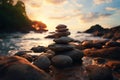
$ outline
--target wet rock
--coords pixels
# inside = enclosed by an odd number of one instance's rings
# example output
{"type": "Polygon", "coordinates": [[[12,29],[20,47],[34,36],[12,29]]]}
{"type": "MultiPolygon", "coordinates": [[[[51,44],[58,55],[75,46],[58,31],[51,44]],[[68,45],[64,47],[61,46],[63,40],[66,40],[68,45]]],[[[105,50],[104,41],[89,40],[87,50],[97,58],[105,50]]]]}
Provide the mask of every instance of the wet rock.
{"type": "Polygon", "coordinates": [[[57,67],[60,68],[67,67],[71,66],[73,62],[71,58],[69,56],[63,55],[57,55],[53,57],[52,60],[52,64],[57,67]]]}
{"type": "Polygon", "coordinates": [[[120,61],[110,60],[105,64],[105,65],[113,71],[113,73],[114,77],[118,80],[120,79],[120,61]]]}
{"type": "Polygon", "coordinates": [[[54,39],[54,42],[58,44],[66,44],[72,41],[73,41],[73,39],[69,37],[62,37],[54,39]]]}
{"type": "Polygon", "coordinates": [[[92,65],[102,65],[103,64],[104,65],[106,61],[104,58],[98,57],[96,59],[95,57],[92,61],[92,65]]]}
{"type": "Polygon", "coordinates": [[[102,67],[94,65],[90,65],[86,67],[86,72],[87,70],[89,80],[113,80],[113,77],[112,72],[109,68],[105,67],[102,67]]]}
{"type": "Polygon", "coordinates": [[[52,44],[48,46],[48,48],[56,52],[61,51],[68,51],[73,49],[74,47],[70,45],[62,44],[52,44]]]}
{"type": "Polygon", "coordinates": [[[83,41],[81,45],[86,48],[92,48],[93,46],[93,45],[92,41],[83,41]]]}
{"type": "Polygon", "coordinates": [[[44,55],[40,56],[32,63],[41,69],[48,69],[51,64],[51,62],[47,56],[42,56],[44,55]]]}
{"type": "Polygon", "coordinates": [[[85,56],[94,57],[99,57],[112,59],[116,59],[120,60],[120,47],[111,47],[109,48],[97,49],[98,50],[90,49],[86,49],[83,51],[85,56]]]}
{"type": "Polygon", "coordinates": [[[112,70],[120,73],[120,61],[110,60],[112,61],[108,61],[106,64],[106,66],[110,68],[112,70]]]}
{"type": "Polygon", "coordinates": [[[120,43],[118,42],[112,41],[108,41],[110,42],[106,42],[105,45],[109,47],[118,47],[116,46],[120,47],[120,43]]]}
{"type": "Polygon", "coordinates": [[[87,49],[80,43],[70,42],[69,44],[73,46],[77,49],[82,50],[87,49]]]}
{"type": "Polygon", "coordinates": [[[38,53],[41,52],[45,52],[46,51],[46,47],[42,46],[37,46],[39,47],[32,47],[31,49],[32,51],[37,53],[38,51],[38,53]]]}
{"type": "Polygon", "coordinates": [[[11,56],[13,57],[4,57],[0,58],[0,80],[51,80],[51,77],[46,73],[44,71],[33,65],[28,61],[24,58],[16,56],[11,56]]]}

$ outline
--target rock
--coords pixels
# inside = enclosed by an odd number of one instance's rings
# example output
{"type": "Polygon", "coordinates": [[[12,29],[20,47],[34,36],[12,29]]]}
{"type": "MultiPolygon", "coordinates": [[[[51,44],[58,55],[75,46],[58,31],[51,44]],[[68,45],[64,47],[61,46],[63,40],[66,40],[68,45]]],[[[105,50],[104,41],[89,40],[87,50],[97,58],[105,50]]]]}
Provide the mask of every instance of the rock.
{"type": "Polygon", "coordinates": [[[70,45],[62,44],[52,44],[48,46],[48,48],[56,52],[61,51],[68,51],[73,49],[74,47],[70,45]]]}
{"type": "Polygon", "coordinates": [[[47,50],[46,52],[41,55],[47,56],[50,60],[55,54],[55,52],[51,50],[47,50]]]}
{"type": "Polygon", "coordinates": [[[83,41],[81,45],[86,48],[92,48],[93,46],[93,45],[92,41],[83,41]]]}
{"type": "Polygon", "coordinates": [[[115,61],[111,60],[109,61],[105,64],[105,65],[113,71],[113,76],[114,74],[115,78],[120,79],[120,61],[117,61],[113,60],[115,61]]]}
{"type": "Polygon", "coordinates": [[[61,55],[57,55],[52,58],[52,63],[55,67],[62,68],[71,66],[73,62],[71,58],[69,56],[61,55]]]}
{"type": "Polygon", "coordinates": [[[57,29],[56,32],[66,32],[70,29],[64,28],[59,28],[61,29],[57,29]]]}
{"type": "Polygon", "coordinates": [[[39,46],[37,47],[33,47],[30,49],[37,53],[38,51],[38,53],[43,52],[47,51],[45,50],[47,49],[43,46],[39,46]]]}
{"type": "Polygon", "coordinates": [[[56,38],[57,38],[70,35],[70,32],[68,31],[66,32],[59,32],[55,33],[56,38]]]}
{"type": "Polygon", "coordinates": [[[44,71],[33,65],[28,61],[24,58],[16,56],[11,56],[13,57],[4,57],[0,58],[0,80],[51,80],[51,77],[46,73],[44,71]]]}
{"type": "Polygon", "coordinates": [[[52,38],[50,39],[55,38],[55,34],[51,34],[53,35],[49,35],[44,38],[52,38]]]}
{"type": "Polygon", "coordinates": [[[33,56],[28,54],[24,54],[24,55],[19,56],[22,57],[26,59],[30,62],[31,62],[35,59],[34,58],[33,56]]]}
{"type": "Polygon", "coordinates": [[[88,74],[88,78],[90,78],[87,80],[113,80],[112,72],[109,68],[105,67],[102,67],[94,65],[90,65],[86,67],[86,70],[88,74]]]}
{"type": "Polygon", "coordinates": [[[112,59],[116,59],[120,60],[120,47],[111,47],[109,48],[97,49],[98,50],[90,49],[86,49],[83,51],[85,56],[94,57],[99,57],[112,59]]]}
{"type": "Polygon", "coordinates": [[[72,41],[73,41],[73,39],[69,37],[62,37],[54,39],[54,42],[58,44],[66,44],[72,41]]]}
{"type": "Polygon", "coordinates": [[[57,28],[58,30],[62,28],[67,28],[67,26],[63,24],[58,24],[60,25],[56,26],[56,30],[57,28]]]}
{"type": "Polygon", "coordinates": [[[56,54],[66,55],[71,57],[74,62],[79,62],[80,61],[81,63],[81,59],[84,55],[83,52],[77,49],[73,49],[75,50],[68,51],[57,53],[56,54]]]}
{"type": "Polygon", "coordinates": [[[80,43],[70,42],[69,44],[73,46],[77,49],[82,50],[87,49],[80,43]]]}
{"type": "Polygon", "coordinates": [[[21,56],[27,53],[26,51],[19,51],[13,55],[20,56],[21,56]]]}
{"type": "Polygon", "coordinates": [[[111,47],[120,47],[120,43],[118,42],[113,41],[109,41],[105,43],[106,46],[111,47]]]}
{"type": "Polygon", "coordinates": [[[91,28],[83,32],[89,33],[92,33],[97,31],[100,32],[104,31],[104,28],[98,24],[95,25],[90,27],[91,28]]]}
{"type": "Polygon", "coordinates": [[[40,56],[32,63],[41,69],[48,69],[51,64],[51,62],[48,57],[41,55],[43,56],[40,56]]]}
{"type": "Polygon", "coordinates": [[[111,27],[113,28],[109,29],[109,31],[104,34],[103,37],[103,38],[107,38],[115,40],[120,39],[120,24],[119,26],[111,27]]]}
{"type": "Polygon", "coordinates": [[[104,65],[106,61],[104,58],[98,57],[96,59],[95,57],[92,61],[92,65],[99,65],[103,64],[104,65]]]}
{"type": "Polygon", "coordinates": [[[108,41],[106,40],[101,41],[103,40],[99,41],[101,40],[89,40],[87,41],[83,41],[81,45],[81,47],[82,45],[84,49],[87,48],[95,48],[99,49],[103,47],[102,46],[108,41]]]}
{"type": "Polygon", "coordinates": [[[105,65],[111,69],[112,70],[120,73],[120,61],[111,60],[109,61],[108,61],[105,65]]]}

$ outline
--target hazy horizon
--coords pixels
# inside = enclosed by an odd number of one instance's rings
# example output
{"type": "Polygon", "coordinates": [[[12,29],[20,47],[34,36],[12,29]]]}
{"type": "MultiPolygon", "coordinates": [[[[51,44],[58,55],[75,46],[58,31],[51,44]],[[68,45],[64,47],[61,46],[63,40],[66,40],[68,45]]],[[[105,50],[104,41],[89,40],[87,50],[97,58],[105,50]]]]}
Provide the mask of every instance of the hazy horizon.
{"type": "Polygon", "coordinates": [[[68,26],[68,28],[72,29],[73,30],[83,31],[87,29],[91,26],[97,24],[99,24],[105,28],[109,28],[115,26],[120,25],[119,21],[120,19],[120,4],[119,6],[120,0],[35,0],[37,1],[31,0],[21,0],[25,3],[26,7],[26,11],[29,18],[33,20],[36,20],[44,22],[48,27],[48,30],[54,30],[57,25],[60,24],[64,24],[68,26]]]}

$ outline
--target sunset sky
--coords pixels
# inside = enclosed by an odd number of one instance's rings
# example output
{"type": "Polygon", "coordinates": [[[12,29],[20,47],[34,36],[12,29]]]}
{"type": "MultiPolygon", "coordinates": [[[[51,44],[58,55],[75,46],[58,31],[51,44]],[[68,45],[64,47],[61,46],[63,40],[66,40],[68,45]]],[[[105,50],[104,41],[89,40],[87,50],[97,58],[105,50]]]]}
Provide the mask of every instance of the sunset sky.
{"type": "Polygon", "coordinates": [[[91,26],[97,24],[99,24],[106,28],[106,27],[110,27],[120,25],[120,0],[23,0],[24,3],[25,1],[27,15],[28,15],[30,19],[34,20],[38,20],[43,22],[48,26],[48,30],[54,30],[57,25],[60,24],[66,24],[70,30],[71,29],[76,30],[83,31],[87,29],[91,26]]]}

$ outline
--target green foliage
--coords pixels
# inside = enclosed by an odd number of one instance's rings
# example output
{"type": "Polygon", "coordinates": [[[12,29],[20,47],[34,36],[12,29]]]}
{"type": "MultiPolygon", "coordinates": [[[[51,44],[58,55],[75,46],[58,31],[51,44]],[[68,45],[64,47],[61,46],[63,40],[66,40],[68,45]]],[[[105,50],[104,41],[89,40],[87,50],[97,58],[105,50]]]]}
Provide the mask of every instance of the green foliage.
{"type": "Polygon", "coordinates": [[[22,1],[18,1],[15,5],[13,3],[15,2],[12,0],[0,0],[0,32],[17,32],[18,31],[22,32],[26,32],[30,30],[32,30],[31,24],[32,26],[32,21],[28,18],[26,14],[25,7],[24,3],[22,1]]]}

